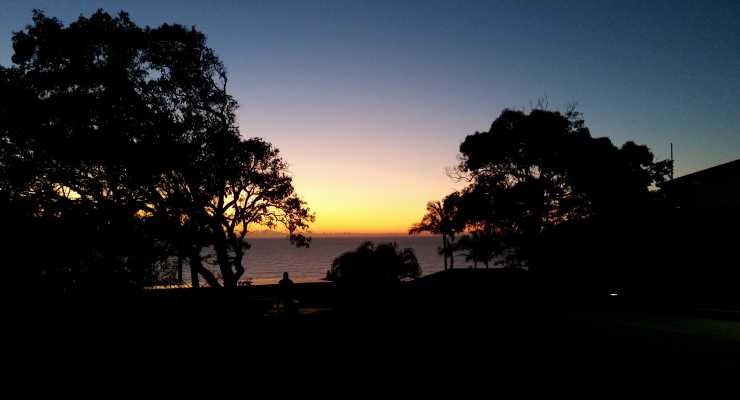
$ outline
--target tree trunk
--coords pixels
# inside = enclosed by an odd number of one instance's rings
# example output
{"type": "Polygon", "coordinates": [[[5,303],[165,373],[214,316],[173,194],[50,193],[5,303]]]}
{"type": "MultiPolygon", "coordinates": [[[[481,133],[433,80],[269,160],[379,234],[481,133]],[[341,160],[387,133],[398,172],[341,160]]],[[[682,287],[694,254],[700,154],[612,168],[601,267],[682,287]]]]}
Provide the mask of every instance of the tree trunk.
{"type": "MultiPolygon", "coordinates": [[[[232,263],[228,256],[228,245],[227,240],[223,233],[216,231],[215,238],[214,248],[216,252],[217,262],[222,275],[224,287],[236,287],[236,281],[232,267],[232,263]]],[[[214,229],[221,229],[220,222],[218,225],[214,224],[214,229]]]]}
{"type": "Polygon", "coordinates": [[[245,272],[245,270],[242,264],[244,253],[241,246],[241,242],[238,242],[235,247],[235,255],[233,264],[234,268],[234,278],[236,283],[238,284],[239,280],[245,272]]]}
{"type": "Polygon", "coordinates": [[[193,281],[193,288],[199,288],[199,281],[198,277],[199,275],[203,276],[207,283],[212,287],[221,287],[221,285],[216,277],[208,270],[203,266],[199,251],[193,250],[191,253],[190,262],[191,274],[193,281]]]}
{"type": "Polygon", "coordinates": [[[183,282],[183,258],[181,254],[178,254],[177,274],[177,278],[178,283],[182,284],[183,282]]]}
{"type": "Polygon", "coordinates": [[[445,272],[448,268],[447,259],[447,239],[446,235],[443,234],[443,250],[444,264],[444,268],[445,272]]]}
{"type": "Polygon", "coordinates": [[[190,267],[191,273],[192,287],[193,289],[197,289],[200,287],[199,283],[198,268],[195,266],[196,262],[199,263],[199,254],[198,257],[198,261],[195,261],[194,257],[195,256],[191,255],[190,260],[190,267]]]}
{"type": "Polygon", "coordinates": [[[234,272],[232,268],[232,264],[229,258],[225,248],[217,248],[222,246],[216,246],[217,260],[222,275],[223,281],[223,287],[236,287],[236,280],[234,276],[234,272]]]}
{"type": "Polygon", "coordinates": [[[448,249],[450,261],[450,269],[454,269],[454,237],[452,236],[451,235],[448,244],[448,249]]]}

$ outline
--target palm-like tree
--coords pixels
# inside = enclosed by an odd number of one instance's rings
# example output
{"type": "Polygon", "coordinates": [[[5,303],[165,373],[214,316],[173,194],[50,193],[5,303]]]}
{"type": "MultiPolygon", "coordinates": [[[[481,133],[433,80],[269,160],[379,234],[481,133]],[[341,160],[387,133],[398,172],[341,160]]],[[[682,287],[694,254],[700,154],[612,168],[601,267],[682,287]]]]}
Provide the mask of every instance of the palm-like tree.
{"type": "Polygon", "coordinates": [[[460,250],[465,250],[466,261],[473,261],[474,265],[474,268],[477,268],[477,263],[480,262],[484,263],[485,267],[488,268],[490,262],[496,255],[499,249],[498,244],[494,239],[493,235],[479,231],[475,231],[460,238],[457,244],[457,248],[460,250]]]}
{"type": "Polygon", "coordinates": [[[458,217],[458,209],[460,197],[460,193],[454,192],[446,197],[442,202],[438,201],[432,201],[428,202],[426,208],[427,212],[419,223],[413,225],[409,230],[410,235],[426,232],[442,235],[443,245],[441,251],[444,256],[444,269],[448,270],[448,257],[450,260],[450,268],[454,268],[454,262],[453,245],[456,232],[461,231],[461,222],[458,217]]]}

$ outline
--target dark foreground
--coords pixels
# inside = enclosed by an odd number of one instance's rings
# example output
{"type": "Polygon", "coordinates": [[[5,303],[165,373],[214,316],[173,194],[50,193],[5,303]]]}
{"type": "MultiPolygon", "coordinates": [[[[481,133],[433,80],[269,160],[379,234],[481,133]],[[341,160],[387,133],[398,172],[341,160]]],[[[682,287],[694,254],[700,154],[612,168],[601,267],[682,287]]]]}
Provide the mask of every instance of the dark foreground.
{"type": "Polygon", "coordinates": [[[531,283],[524,273],[495,271],[452,271],[393,288],[343,289],[329,283],[297,284],[296,297],[301,299],[301,312],[295,316],[276,315],[272,307],[276,288],[267,286],[240,288],[230,293],[212,290],[177,290],[149,292],[125,300],[102,299],[50,304],[21,312],[19,321],[6,329],[19,337],[5,343],[32,365],[40,360],[58,362],[89,353],[100,362],[182,360],[199,360],[216,366],[221,359],[252,365],[272,365],[277,371],[300,370],[309,373],[313,367],[331,376],[381,364],[383,374],[456,377],[463,379],[490,376],[500,370],[524,374],[562,375],[577,379],[584,374],[632,374],[643,376],[733,371],[740,361],[740,318],[732,308],[689,304],[671,304],[600,293],[565,294],[531,283]],[[315,365],[328,363],[329,369],[315,365]]]}

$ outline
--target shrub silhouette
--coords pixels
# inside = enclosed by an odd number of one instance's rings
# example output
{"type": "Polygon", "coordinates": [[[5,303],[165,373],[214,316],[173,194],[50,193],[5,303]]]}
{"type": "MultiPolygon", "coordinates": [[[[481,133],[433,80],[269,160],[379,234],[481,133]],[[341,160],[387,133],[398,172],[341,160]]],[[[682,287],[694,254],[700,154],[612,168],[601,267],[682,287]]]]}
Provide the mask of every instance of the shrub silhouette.
{"type": "Polygon", "coordinates": [[[359,246],[356,250],[344,253],[334,259],[331,268],[327,273],[327,280],[335,281],[339,283],[357,285],[380,285],[397,283],[402,280],[417,278],[422,272],[413,250],[409,248],[399,249],[397,243],[381,243],[376,245],[369,241],[359,246]]]}

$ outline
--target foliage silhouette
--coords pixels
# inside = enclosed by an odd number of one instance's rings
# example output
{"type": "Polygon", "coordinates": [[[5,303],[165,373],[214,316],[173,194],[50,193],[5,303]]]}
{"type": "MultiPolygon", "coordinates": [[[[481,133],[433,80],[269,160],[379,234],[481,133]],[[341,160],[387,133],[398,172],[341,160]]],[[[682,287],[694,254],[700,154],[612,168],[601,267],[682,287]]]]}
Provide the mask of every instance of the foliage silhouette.
{"type": "Polygon", "coordinates": [[[327,275],[327,279],[342,284],[365,286],[381,286],[396,283],[403,279],[413,279],[421,275],[421,268],[413,250],[409,248],[399,249],[396,243],[381,243],[376,245],[371,242],[365,242],[354,251],[346,252],[335,258],[327,275]]]}
{"type": "Polygon", "coordinates": [[[484,264],[487,269],[490,263],[500,250],[498,244],[492,235],[482,231],[474,231],[461,237],[456,244],[456,250],[461,251],[465,251],[465,260],[474,262],[474,268],[476,268],[479,262],[484,264]]]}
{"type": "Polygon", "coordinates": [[[190,262],[194,287],[202,276],[211,286],[236,286],[243,273],[242,261],[250,224],[286,228],[293,243],[305,246],[309,241],[303,234],[314,216],[296,194],[285,162],[274,147],[260,138],[241,139],[235,116],[237,102],[228,94],[226,69],[206,42],[205,35],[194,28],[165,24],[155,28],[137,26],[124,11],[113,17],[100,9],[89,17],[82,17],[67,26],[34,10],[32,24],[13,35],[13,66],[0,68],[0,199],[11,236],[2,242],[15,250],[9,264],[22,265],[28,282],[54,281],[64,293],[90,279],[89,287],[102,287],[101,282],[114,281],[130,287],[140,287],[153,264],[175,257],[190,262]],[[203,266],[201,251],[209,245],[216,251],[221,280],[203,266]],[[50,252],[33,251],[40,231],[56,242],[44,244],[50,252]]]}
{"type": "Polygon", "coordinates": [[[593,138],[580,113],[570,110],[565,113],[536,109],[528,113],[505,109],[486,132],[477,132],[467,137],[460,146],[461,161],[456,170],[457,177],[472,182],[462,192],[462,212],[468,230],[482,230],[499,238],[509,247],[517,249],[521,266],[532,260],[538,242],[547,232],[567,223],[572,225],[598,216],[634,216],[636,211],[659,200],[661,194],[653,189],[668,177],[671,166],[670,161],[655,162],[652,154],[647,147],[628,142],[619,149],[606,138],[593,138]]]}
{"type": "Polygon", "coordinates": [[[560,273],[564,280],[574,282],[584,279],[618,282],[638,282],[637,271],[645,276],[651,264],[662,264],[657,260],[658,248],[667,247],[666,219],[672,207],[660,187],[671,174],[672,161],[656,161],[648,148],[630,141],[617,148],[606,138],[593,138],[580,113],[572,109],[564,113],[536,108],[528,113],[506,109],[492,124],[489,130],[468,135],[460,146],[460,164],[450,173],[454,179],[470,183],[464,189],[449,196],[454,207],[440,202],[429,202],[424,219],[409,230],[411,234],[426,231],[443,235],[443,254],[465,251],[467,261],[486,263],[498,256],[505,265],[523,267],[548,273],[560,273]],[[460,232],[469,232],[452,246],[447,239],[460,232]],[[633,233],[634,229],[641,229],[640,236],[633,233]]]}
{"type": "Polygon", "coordinates": [[[443,201],[434,201],[428,202],[426,208],[427,212],[419,223],[413,225],[408,231],[409,235],[419,234],[423,232],[428,232],[434,234],[438,234],[442,235],[443,245],[440,251],[444,258],[444,269],[448,269],[448,258],[450,267],[454,269],[454,242],[456,233],[461,232],[464,226],[463,222],[460,218],[460,197],[459,193],[455,192],[443,198],[443,201]]]}

